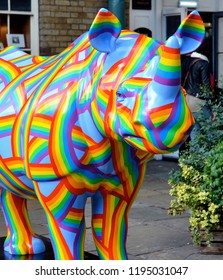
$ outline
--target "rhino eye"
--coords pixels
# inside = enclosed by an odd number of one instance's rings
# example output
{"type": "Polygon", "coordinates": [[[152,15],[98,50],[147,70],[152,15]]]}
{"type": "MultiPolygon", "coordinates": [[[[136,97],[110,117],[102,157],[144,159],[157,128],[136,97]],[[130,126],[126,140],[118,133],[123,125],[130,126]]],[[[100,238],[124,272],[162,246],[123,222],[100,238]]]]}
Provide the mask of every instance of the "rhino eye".
{"type": "Polygon", "coordinates": [[[116,95],[118,99],[118,101],[123,101],[125,99],[127,91],[125,87],[121,86],[122,87],[119,87],[116,93],[116,95]]]}
{"type": "Polygon", "coordinates": [[[123,92],[117,91],[116,95],[118,96],[116,97],[125,98],[126,96],[123,92]]]}

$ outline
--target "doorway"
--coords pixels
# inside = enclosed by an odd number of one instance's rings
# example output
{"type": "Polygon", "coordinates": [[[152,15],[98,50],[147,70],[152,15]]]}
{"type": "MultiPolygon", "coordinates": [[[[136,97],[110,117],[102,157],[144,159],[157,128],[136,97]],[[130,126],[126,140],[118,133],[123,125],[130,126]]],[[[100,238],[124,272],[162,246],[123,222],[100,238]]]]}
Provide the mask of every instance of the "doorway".
{"type": "Polygon", "coordinates": [[[223,37],[223,12],[215,12],[217,13],[213,13],[212,19],[213,25],[213,39],[212,43],[213,47],[212,51],[213,61],[212,60],[213,73],[219,84],[218,86],[222,87],[223,81],[223,43],[222,45],[223,37]]]}

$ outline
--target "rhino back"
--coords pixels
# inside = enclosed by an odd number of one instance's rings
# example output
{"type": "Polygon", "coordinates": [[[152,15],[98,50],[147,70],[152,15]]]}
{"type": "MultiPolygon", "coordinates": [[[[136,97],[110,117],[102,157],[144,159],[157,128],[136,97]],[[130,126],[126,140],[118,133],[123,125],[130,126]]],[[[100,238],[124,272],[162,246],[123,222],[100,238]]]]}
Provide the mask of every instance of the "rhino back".
{"type": "MultiPolygon", "coordinates": [[[[1,134],[0,141],[12,143],[12,147],[8,146],[5,153],[1,152],[5,161],[15,158],[23,162],[23,171],[29,179],[45,181],[68,176],[77,182],[80,178],[95,178],[96,182],[110,181],[114,187],[120,184],[120,177],[128,165],[127,170],[134,168],[136,172],[140,162],[133,149],[126,144],[119,141],[119,145],[111,145],[111,140],[107,137],[104,127],[104,118],[112,88],[118,87],[120,83],[143,68],[150,58],[151,54],[148,47],[151,43],[153,54],[158,46],[154,40],[141,37],[138,41],[139,34],[124,32],[120,37],[116,51],[112,54],[100,53],[91,47],[86,34],[69,46],[64,52],[57,56],[47,58],[39,64],[25,70],[10,84],[16,97],[25,96],[16,108],[13,103],[9,105],[15,110],[9,114],[13,119],[8,127],[7,134],[1,134]],[[119,155],[122,159],[117,170],[117,164],[114,154],[118,146],[126,151],[119,155]],[[144,42],[141,49],[145,51],[140,55],[135,46],[144,42]],[[138,64],[133,63],[138,60],[138,64]]],[[[5,100],[1,106],[6,112],[4,117],[9,115],[6,104],[9,100],[17,100],[10,97],[10,86],[4,93],[5,100]]]]}

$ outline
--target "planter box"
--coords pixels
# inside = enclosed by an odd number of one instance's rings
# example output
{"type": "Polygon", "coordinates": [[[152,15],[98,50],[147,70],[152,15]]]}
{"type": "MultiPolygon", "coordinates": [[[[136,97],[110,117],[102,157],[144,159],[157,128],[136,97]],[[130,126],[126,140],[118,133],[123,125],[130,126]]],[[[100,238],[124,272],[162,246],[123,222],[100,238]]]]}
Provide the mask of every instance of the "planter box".
{"type": "Polygon", "coordinates": [[[201,253],[204,254],[221,255],[223,255],[223,227],[222,225],[219,229],[213,230],[211,231],[213,235],[213,240],[211,244],[211,245],[208,246],[205,242],[205,240],[201,240],[201,253]]]}

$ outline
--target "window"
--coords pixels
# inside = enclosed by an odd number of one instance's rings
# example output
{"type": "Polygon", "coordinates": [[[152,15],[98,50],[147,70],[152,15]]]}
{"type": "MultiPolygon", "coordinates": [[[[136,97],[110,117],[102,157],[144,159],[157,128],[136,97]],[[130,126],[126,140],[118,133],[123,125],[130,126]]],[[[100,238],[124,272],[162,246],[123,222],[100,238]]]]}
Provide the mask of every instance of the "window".
{"type": "Polygon", "coordinates": [[[0,10],[4,10],[19,11],[31,11],[31,0],[1,0],[0,5],[0,10]],[[9,8],[10,6],[10,10],[9,8]]]}
{"type": "Polygon", "coordinates": [[[136,9],[147,10],[151,10],[151,0],[132,0],[132,9],[136,9]]]}
{"type": "Polygon", "coordinates": [[[167,38],[168,38],[174,34],[179,26],[181,22],[181,15],[171,15],[166,17],[166,34],[167,38]]]}
{"type": "Polygon", "coordinates": [[[38,55],[39,51],[39,38],[38,33],[39,35],[38,24],[38,0],[0,0],[0,42],[2,42],[5,47],[13,44],[13,40],[9,40],[12,36],[17,35],[19,38],[24,39],[24,44],[21,45],[21,48],[25,51],[32,54],[38,55]],[[31,35],[35,33],[35,37],[31,35]]]}

